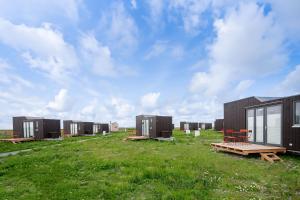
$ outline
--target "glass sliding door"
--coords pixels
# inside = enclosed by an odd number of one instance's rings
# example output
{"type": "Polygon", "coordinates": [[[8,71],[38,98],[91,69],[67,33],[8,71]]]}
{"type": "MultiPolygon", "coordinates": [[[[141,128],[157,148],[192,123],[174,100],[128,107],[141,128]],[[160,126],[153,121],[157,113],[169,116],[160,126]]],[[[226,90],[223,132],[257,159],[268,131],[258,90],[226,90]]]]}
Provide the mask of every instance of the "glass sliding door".
{"type": "Polygon", "coordinates": [[[259,108],[257,109],[256,110],[256,127],[255,131],[256,137],[256,142],[261,143],[265,142],[264,141],[264,110],[263,108],[259,108]]]}
{"type": "Polygon", "coordinates": [[[282,110],[281,105],[277,105],[275,106],[270,106],[266,108],[267,122],[266,120],[267,126],[267,130],[266,135],[268,145],[269,144],[281,145],[281,130],[282,114],[282,110]]]}
{"type": "Polygon", "coordinates": [[[34,137],[34,128],[33,124],[34,126],[33,122],[23,122],[23,134],[24,138],[34,137]]]}
{"type": "Polygon", "coordinates": [[[148,138],[149,134],[149,120],[142,120],[142,134],[143,136],[147,136],[148,138]]]}
{"type": "Polygon", "coordinates": [[[249,135],[249,139],[247,139],[251,142],[254,142],[254,109],[249,109],[251,110],[247,110],[247,130],[249,130],[248,137],[249,135]]]}

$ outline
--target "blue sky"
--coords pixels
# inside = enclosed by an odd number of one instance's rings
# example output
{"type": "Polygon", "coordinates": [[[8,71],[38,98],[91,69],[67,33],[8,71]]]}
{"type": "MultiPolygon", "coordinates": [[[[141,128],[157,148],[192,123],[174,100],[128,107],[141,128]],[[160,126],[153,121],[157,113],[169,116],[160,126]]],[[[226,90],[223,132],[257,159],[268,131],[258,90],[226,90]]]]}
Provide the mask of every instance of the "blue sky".
{"type": "Polygon", "coordinates": [[[229,101],[248,96],[286,96],[300,93],[300,4],[298,0],[251,1],[221,0],[151,0],[146,1],[130,0],[119,1],[65,0],[16,0],[12,1],[0,0],[0,128],[12,128],[11,117],[17,115],[40,116],[54,118],[98,121],[102,122],[117,121],[123,126],[134,126],[136,114],[151,114],[172,115],[176,125],[180,120],[212,122],[216,118],[223,118],[223,103],[229,101]]]}

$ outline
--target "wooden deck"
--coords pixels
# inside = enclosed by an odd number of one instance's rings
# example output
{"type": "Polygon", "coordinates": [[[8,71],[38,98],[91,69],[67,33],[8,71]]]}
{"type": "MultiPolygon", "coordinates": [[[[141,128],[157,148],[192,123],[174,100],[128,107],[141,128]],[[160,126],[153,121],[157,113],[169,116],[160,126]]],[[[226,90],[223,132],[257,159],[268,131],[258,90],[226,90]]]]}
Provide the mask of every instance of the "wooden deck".
{"type": "Polygon", "coordinates": [[[141,136],[130,136],[124,139],[127,140],[145,140],[149,139],[149,137],[141,136]]]}
{"type": "Polygon", "coordinates": [[[255,154],[262,153],[275,153],[273,154],[280,153],[284,153],[286,152],[286,148],[282,147],[270,146],[254,144],[244,143],[212,143],[211,145],[215,150],[220,151],[229,152],[238,154],[243,155],[255,154]]]}
{"type": "Polygon", "coordinates": [[[18,143],[23,142],[32,141],[35,139],[33,138],[10,138],[8,139],[0,139],[1,142],[7,142],[18,143]]]}

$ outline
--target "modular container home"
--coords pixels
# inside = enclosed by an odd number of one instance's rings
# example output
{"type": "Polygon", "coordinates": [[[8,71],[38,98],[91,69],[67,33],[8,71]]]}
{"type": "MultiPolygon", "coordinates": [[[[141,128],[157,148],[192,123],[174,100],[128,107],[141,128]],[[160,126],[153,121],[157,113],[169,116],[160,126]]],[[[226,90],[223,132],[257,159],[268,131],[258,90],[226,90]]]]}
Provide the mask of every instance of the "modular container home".
{"type": "Polygon", "coordinates": [[[199,127],[203,130],[205,130],[212,129],[212,123],[199,123],[199,127]]]}
{"type": "Polygon", "coordinates": [[[75,136],[76,135],[93,134],[93,122],[86,122],[70,120],[64,120],[63,122],[64,130],[64,134],[67,135],[75,136]]]}
{"type": "Polygon", "coordinates": [[[106,133],[109,132],[109,126],[108,124],[100,123],[94,123],[93,126],[93,132],[94,134],[99,133],[103,133],[105,131],[106,133]]]}
{"type": "Polygon", "coordinates": [[[184,131],[187,130],[198,130],[200,127],[202,125],[197,122],[180,122],[180,130],[184,131]]]}
{"type": "Polygon", "coordinates": [[[138,115],[140,116],[136,116],[136,135],[139,136],[144,136],[152,138],[156,138],[161,137],[168,138],[172,136],[172,132],[173,128],[172,123],[172,117],[170,116],[165,116],[145,115],[138,115]]]}
{"type": "Polygon", "coordinates": [[[13,137],[16,138],[32,138],[37,139],[54,138],[58,138],[61,136],[60,127],[60,120],[54,119],[47,119],[36,117],[32,117],[20,116],[18,117],[13,117],[13,137]]]}
{"type": "Polygon", "coordinates": [[[231,129],[235,130],[246,129],[253,131],[249,135],[249,141],[253,143],[286,147],[288,151],[294,151],[300,153],[300,94],[295,96],[277,98],[271,97],[251,97],[227,103],[224,104],[224,130],[231,129]]]}
{"type": "Polygon", "coordinates": [[[214,129],[217,131],[222,131],[224,128],[224,119],[216,119],[214,123],[214,129]]]}
{"type": "Polygon", "coordinates": [[[200,128],[203,130],[212,129],[212,123],[208,123],[196,122],[180,122],[180,130],[184,130],[182,131],[189,130],[198,130],[200,128]]]}

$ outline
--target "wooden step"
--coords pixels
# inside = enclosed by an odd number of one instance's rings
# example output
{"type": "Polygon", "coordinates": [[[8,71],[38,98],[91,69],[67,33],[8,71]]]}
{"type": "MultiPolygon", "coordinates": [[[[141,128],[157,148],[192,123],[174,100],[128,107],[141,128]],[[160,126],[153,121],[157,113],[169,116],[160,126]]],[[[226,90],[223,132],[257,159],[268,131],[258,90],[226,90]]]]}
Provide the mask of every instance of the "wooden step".
{"type": "Polygon", "coordinates": [[[260,153],[261,157],[261,160],[270,161],[268,162],[273,163],[274,161],[278,161],[282,162],[281,158],[280,158],[274,153],[260,153]]]}

